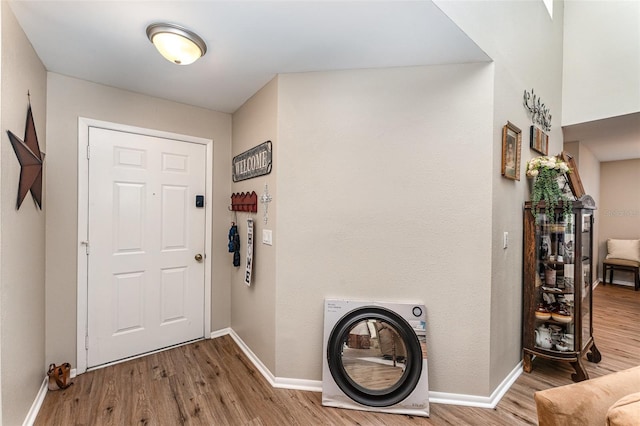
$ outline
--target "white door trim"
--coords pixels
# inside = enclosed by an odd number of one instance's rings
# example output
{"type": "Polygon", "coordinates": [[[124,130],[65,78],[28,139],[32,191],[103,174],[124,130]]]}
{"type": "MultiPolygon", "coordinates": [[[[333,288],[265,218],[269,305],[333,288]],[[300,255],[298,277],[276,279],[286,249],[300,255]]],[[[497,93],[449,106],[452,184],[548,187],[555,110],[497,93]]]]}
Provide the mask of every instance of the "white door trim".
{"type": "Polygon", "coordinates": [[[94,127],[143,135],[201,144],[206,146],[205,217],[205,251],[204,268],[205,272],[204,301],[204,337],[209,336],[211,332],[211,295],[212,207],[210,203],[213,193],[212,189],[213,185],[213,141],[208,139],[143,128],[86,118],[78,117],[78,197],[77,268],[77,310],[76,369],[78,374],[87,372],[87,351],[85,343],[88,327],[87,321],[88,309],[88,262],[85,243],[88,237],[88,200],[89,180],[88,160],[89,128],[94,127]]]}

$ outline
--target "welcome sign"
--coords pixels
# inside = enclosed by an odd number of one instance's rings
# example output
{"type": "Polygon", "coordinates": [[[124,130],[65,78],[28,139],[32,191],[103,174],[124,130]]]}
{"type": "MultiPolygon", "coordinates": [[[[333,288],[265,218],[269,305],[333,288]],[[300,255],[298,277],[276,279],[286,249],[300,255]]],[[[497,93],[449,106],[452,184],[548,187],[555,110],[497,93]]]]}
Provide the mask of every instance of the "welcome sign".
{"type": "Polygon", "coordinates": [[[264,175],[269,174],[272,168],[272,141],[267,141],[234,157],[232,166],[233,170],[233,181],[236,182],[264,175]]]}

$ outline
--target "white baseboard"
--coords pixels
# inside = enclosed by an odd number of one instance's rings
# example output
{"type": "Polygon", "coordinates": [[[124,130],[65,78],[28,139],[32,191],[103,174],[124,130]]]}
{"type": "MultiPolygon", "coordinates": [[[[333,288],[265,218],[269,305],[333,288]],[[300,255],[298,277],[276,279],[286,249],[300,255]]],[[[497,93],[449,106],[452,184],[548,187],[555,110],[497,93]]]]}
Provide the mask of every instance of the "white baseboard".
{"type": "Polygon", "coordinates": [[[232,329],[228,328],[211,333],[212,338],[219,337],[227,334],[230,335],[235,342],[254,365],[257,370],[259,371],[272,387],[277,388],[311,391],[317,392],[321,392],[322,388],[322,382],[318,381],[299,379],[275,377],[239,336],[232,329]]]}
{"type": "MultiPolygon", "coordinates": [[[[430,403],[453,405],[469,406],[483,408],[495,408],[504,395],[518,378],[522,372],[522,362],[519,362],[516,366],[494,391],[489,397],[429,391],[429,399],[430,403]]],[[[275,377],[238,335],[230,328],[212,332],[211,338],[220,337],[229,334],[240,348],[272,387],[287,389],[318,392],[322,392],[322,381],[275,377]]]]}
{"type": "Polygon", "coordinates": [[[471,395],[437,392],[429,391],[429,399],[430,403],[435,403],[451,405],[457,405],[484,408],[495,408],[505,394],[522,373],[522,362],[520,362],[509,374],[494,391],[489,397],[484,397],[471,395]]]}
{"type": "Polygon", "coordinates": [[[322,381],[314,380],[310,380],[290,378],[286,378],[276,377],[274,387],[279,388],[295,390],[309,391],[314,392],[322,392],[322,381]]]}
{"type": "Polygon", "coordinates": [[[32,426],[34,423],[44,400],[48,391],[48,376],[45,377],[37,394],[36,398],[31,406],[23,423],[23,426],[32,426]]]}
{"type": "Polygon", "coordinates": [[[231,328],[225,328],[223,329],[222,329],[214,331],[211,332],[210,338],[213,339],[227,335],[231,334],[231,328]]]}
{"type": "MultiPolygon", "coordinates": [[[[46,374],[43,382],[39,391],[23,423],[23,426],[29,426],[33,425],[46,396],[48,391],[48,377],[46,374]]],[[[77,369],[70,369],[70,378],[75,378],[77,374],[77,369]]]]}

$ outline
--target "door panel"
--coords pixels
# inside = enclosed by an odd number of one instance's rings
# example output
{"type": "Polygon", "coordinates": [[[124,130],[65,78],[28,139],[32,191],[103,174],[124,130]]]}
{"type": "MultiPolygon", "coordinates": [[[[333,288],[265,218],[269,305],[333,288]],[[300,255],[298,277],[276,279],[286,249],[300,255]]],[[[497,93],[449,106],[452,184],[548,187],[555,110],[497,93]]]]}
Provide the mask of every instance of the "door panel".
{"type": "Polygon", "coordinates": [[[88,259],[88,368],[199,338],[204,337],[204,264],[196,261],[194,256],[205,251],[205,210],[195,207],[195,194],[205,194],[206,147],[200,144],[90,127],[89,132],[89,207],[88,230],[90,253],[88,259]]]}
{"type": "Polygon", "coordinates": [[[175,186],[164,186],[162,190],[163,191],[162,202],[162,250],[176,250],[185,249],[188,240],[187,229],[187,202],[188,188],[175,186]]]}

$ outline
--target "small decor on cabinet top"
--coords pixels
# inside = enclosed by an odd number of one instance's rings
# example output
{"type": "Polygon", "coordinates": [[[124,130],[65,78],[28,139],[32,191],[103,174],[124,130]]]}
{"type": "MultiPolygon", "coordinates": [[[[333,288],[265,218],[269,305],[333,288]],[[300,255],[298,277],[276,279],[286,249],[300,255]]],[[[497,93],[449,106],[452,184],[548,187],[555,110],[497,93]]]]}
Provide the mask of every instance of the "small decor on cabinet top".
{"type": "Polygon", "coordinates": [[[545,214],[552,219],[555,207],[559,205],[560,201],[563,201],[563,209],[565,215],[570,214],[572,206],[571,202],[572,200],[565,195],[558,184],[558,178],[567,173],[572,173],[567,163],[553,156],[539,156],[528,161],[526,175],[534,179],[531,196],[531,200],[533,205],[532,213],[535,217],[538,212],[538,204],[544,200],[545,206],[545,214]]]}

